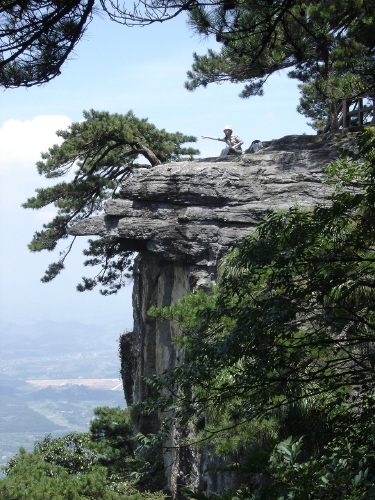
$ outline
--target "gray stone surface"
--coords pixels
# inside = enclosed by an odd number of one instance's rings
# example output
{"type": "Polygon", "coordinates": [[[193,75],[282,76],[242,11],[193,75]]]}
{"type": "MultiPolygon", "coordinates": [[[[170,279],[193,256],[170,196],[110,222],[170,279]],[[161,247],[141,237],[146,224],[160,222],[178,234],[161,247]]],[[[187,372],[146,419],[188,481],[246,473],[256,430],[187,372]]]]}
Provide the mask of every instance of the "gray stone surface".
{"type": "MultiPolygon", "coordinates": [[[[132,363],[125,369],[131,387],[126,392],[133,391],[130,399],[135,403],[142,401],[149,393],[143,377],[162,376],[163,372],[184,362],[184,352],[173,345],[173,337],[180,335],[178,327],[170,321],[157,321],[146,314],[152,305],[167,306],[191,291],[207,287],[215,281],[217,260],[225,253],[231,243],[249,233],[263,214],[270,209],[286,209],[293,206],[309,207],[319,202],[328,202],[331,190],[321,182],[324,177],[323,166],[338,154],[332,144],[350,141],[345,135],[332,138],[318,136],[290,136],[266,144],[265,148],[254,154],[247,154],[234,158],[216,158],[158,166],[135,175],[122,186],[120,199],[108,201],[104,215],[84,220],[73,227],[70,232],[75,235],[114,235],[120,237],[128,248],[139,252],[135,262],[133,299],[134,325],[130,346],[132,363]]],[[[164,444],[164,456],[168,486],[174,500],[180,499],[180,488],[184,486],[207,493],[237,486],[243,479],[230,473],[209,474],[203,471],[218,464],[211,450],[197,450],[180,447],[183,438],[187,438],[187,431],[175,420],[164,444]]],[[[139,418],[137,425],[139,431],[147,433],[157,429],[160,417],[156,414],[139,418]]]]}
{"type": "Polygon", "coordinates": [[[194,162],[184,162],[159,166],[134,176],[123,185],[120,192],[121,199],[107,201],[104,215],[84,220],[73,227],[70,232],[75,235],[115,235],[129,242],[129,247],[140,251],[145,249],[166,259],[203,266],[213,266],[227,249],[230,243],[247,234],[267,210],[272,208],[285,209],[293,206],[306,207],[328,198],[331,190],[321,182],[324,176],[322,166],[337,155],[331,140],[325,140],[317,136],[292,136],[271,143],[265,148],[254,154],[245,154],[240,157],[208,161],[204,159],[194,162]]]}

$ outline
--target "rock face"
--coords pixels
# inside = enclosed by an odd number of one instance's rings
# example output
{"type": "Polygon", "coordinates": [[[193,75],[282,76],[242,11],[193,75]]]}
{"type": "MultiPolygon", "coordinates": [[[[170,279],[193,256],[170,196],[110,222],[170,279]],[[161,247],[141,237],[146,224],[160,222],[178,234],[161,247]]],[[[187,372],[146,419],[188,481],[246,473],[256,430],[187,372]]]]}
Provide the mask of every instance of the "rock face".
{"type": "MultiPolygon", "coordinates": [[[[126,344],[128,364],[125,368],[127,384],[126,395],[128,403],[141,402],[149,391],[142,378],[163,372],[183,362],[183,353],[173,345],[172,338],[179,334],[176,326],[167,321],[155,321],[146,315],[152,305],[167,306],[191,291],[206,286],[215,281],[217,263],[233,242],[249,233],[263,214],[270,209],[286,209],[293,206],[308,207],[329,198],[331,190],[322,183],[324,165],[338,155],[331,139],[315,136],[291,136],[265,144],[265,148],[254,154],[245,154],[240,157],[214,158],[158,166],[135,175],[122,186],[120,199],[109,201],[103,215],[82,221],[71,229],[71,235],[112,235],[120,237],[128,248],[138,252],[135,264],[133,300],[134,316],[134,330],[126,344]]],[[[169,487],[173,498],[179,498],[179,488],[186,485],[205,492],[217,491],[224,487],[233,487],[238,479],[226,475],[213,477],[202,472],[215,461],[207,450],[200,453],[178,448],[185,431],[176,423],[166,443],[165,462],[169,487]]],[[[139,420],[139,430],[146,433],[156,430],[159,424],[157,414],[139,420]]],[[[339,142],[348,138],[336,137],[333,141],[339,142]]]]}
{"type": "Polygon", "coordinates": [[[225,252],[231,242],[245,235],[269,208],[285,209],[293,205],[308,206],[325,197],[329,191],[321,184],[322,166],[336,154],[330,143],[315,136],[300,136],[298,141],[293,138],[276,141],[255,154],[243,155],[239,158],[205,159],[194,162],[184,162],[159,166],[134,176],[123,185],[120,193],[122,199],[108,201],[104,215],[79,222],[72,230],[72,234],[87,235],[112,235],[122,237],[134,251],[146,251],[174,262],[192,263],[197,266],[215,266],[218,258],[225,252]],[[306,147],[301,149],[301,143],[306,147]]]}

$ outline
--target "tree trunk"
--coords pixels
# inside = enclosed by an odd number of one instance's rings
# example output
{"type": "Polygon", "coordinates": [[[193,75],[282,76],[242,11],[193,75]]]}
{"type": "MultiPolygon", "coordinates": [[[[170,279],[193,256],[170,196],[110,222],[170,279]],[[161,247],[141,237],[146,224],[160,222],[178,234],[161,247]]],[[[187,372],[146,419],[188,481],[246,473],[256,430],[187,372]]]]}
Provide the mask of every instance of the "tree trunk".
{"type": "Polygon", "coordinates": [[[335,98],[330,98],[328,99],[329,111],[329,116],[330,126],[331,132],[335,132],[338,131],[339,127],[338,123],[338,119],[337,102],[335,98]]]}
{"type": "Polygon", "coordinates": [[[139,141],[136,141],[131,144],[136,147],[137,151],[138,152],[144,156],[151,163],[151,167],[157,166],[157,165],[161,164],[161,162],[154,153],[153,151],[152,151],[139,141]]]}

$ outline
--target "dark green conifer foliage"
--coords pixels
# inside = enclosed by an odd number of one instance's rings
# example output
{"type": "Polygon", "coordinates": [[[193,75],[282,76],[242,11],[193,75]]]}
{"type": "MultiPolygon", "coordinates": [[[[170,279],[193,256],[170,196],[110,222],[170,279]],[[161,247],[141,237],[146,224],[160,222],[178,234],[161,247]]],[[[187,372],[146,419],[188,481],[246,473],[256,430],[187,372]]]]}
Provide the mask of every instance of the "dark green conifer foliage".
{"type": "Polygon", "coordinates": [[[289,69],[289,76],[303,82],[313,84],[318,92],[327,99],[338,99],[355,96],[374,88],[374,60],[375,38],[374,33],[375,13],[375,5],[373,1],[319,0],[300,1],[296,0],[278,0],[272,1],[246,0],[233,2],[230,10],[225,9],[220,3],[217,7],[207,6],[198,6],[190,12],[190,24],[199,34],[207,36],[212,35],[223,45],[219,53],[210,49],[205,57],[194,54],[194,62],[186,87],[190,90],[216,82],[247,82],[240,96],[262,95],[264,85],[270,75],[282,69],[289,69]]]}
{"type": "Polygon", "coordinates": [[[99,462],[104,465],[110,467],[111,471],[125,471],[129,473],[130,466],[127,464],[129,457],[134,459],[135,443],[134,434],[129,411],[125,411],[119,408],[99,407],[94,410],[95,417],[92,421],[90,425],[91,438],[95,446],[99,462]]]}
{"type": "MultiPolygon", "coordinates": [[[[262,95],[264,86],[270,75],[283,69],[289,69],[289,76],[313,87],[312,94],[318,94],[326,100],[332,127],[337,128],[336,100],[353,97],[374,90],[375,0],[220,0],[144,1],[129,5],[105,0],[96,3],[91,0],[72,0],[64,3],[47,0],[41,2],[2,2],[0,9],[0,84],[6,88],[39,84],[50,80],[60,74],[61,67],[85,32],[95,12],[101,11],[115,22],[129,26],[145,26],[166,21],[187,12],[192,29],[201,36],[211,36],[223,46],[218,52],[211,50],[204,56],[195,54],[192,69],[188,74],[187,89],[193,90],[200,86],[227,81],[246,84],[240,96],[262,95]]],[[[306,98],[299,109],[309,117],[314,111],[306,108],[306,98]]],[[[313,120],[320,119],[319,115],[313,115],[313,120]]]]}
{"type": "MultiPolygon", "coordinates": [[[[160,163],[178,161],[182,159],[190,159],[200,151],[183,145],[187,142],[195,142],[197,138],[179,133],[168,133],[163,129],[159,130],[146,119],[138,119],[130,110],[126,115],[114,114],[92,110],[84,113],[85,121],[73,123],[64,131],[58,131],[57,135],[63,139],[62,144],[51,147],[48,152],[42,154],[42,160],[37,163],[38,172],[49,179],[68,177],[51,187],[37,189],[35,197],[30,198],[22,206],[26,208],[41,209],[52,204],[57,210],[56,215],[51,222],[43,225],[43,230],[36,232],[29,246],[31,251],[54,250],[59,240],[67,240],[70,226],[81,220],[101,212],[106,200],[118,197],[118,191],[121,184],[140,168],[150,168],[160,163]],[[148,163],[139,163],[142,156],[148,163]]],[[[102,294],[116,293],[129,275],[133,252],[124,249],[119,239],[115,237],[105,237],[95,240],[89,240],[89,247],[83,252],[88,258],[84,264],[90,266],[100,266],[100,270],[94,278],[83,278],[83,282],[78,287],[79,291],[90,290],[99,283],[104,287],[102,294]]],[[[51,280],[64,269],[64,262],[73,245],[74,239],[65,250],[61,252],[58,261],[51,264],[42,279],[45,283],[51,280]]]]}
{"type": "Polygon", "coordinates": [[[6,88],[16,88],[20,86],[30,86],[44,83],[49,81],[60,74],[60,69],[63,64],[83,35],[92,18],[95,0],[71,0],[63,2],[52,0],[43,0],[19,1],[5,0],[0,3],[0,40],[0,84],[6,88]]]}

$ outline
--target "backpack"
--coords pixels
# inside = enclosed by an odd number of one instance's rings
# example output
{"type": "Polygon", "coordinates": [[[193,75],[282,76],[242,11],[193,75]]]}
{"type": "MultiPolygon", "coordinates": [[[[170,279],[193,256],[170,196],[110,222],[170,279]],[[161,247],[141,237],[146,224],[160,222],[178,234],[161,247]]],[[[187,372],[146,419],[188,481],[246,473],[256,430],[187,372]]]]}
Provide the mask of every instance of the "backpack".
{"type": "Polygon", "coordinates": [[[250,153],[254,153],[260,150],[263,146],[262,142],[259,140],[254,140],[251,144],[249,150],[250,153]]]}

